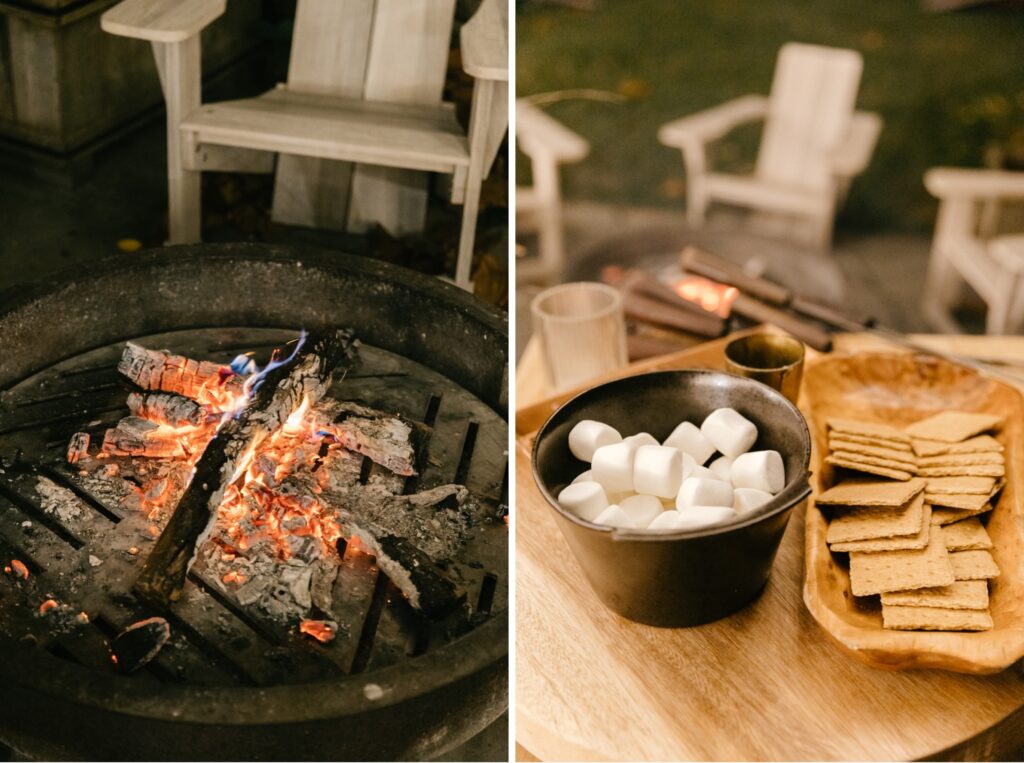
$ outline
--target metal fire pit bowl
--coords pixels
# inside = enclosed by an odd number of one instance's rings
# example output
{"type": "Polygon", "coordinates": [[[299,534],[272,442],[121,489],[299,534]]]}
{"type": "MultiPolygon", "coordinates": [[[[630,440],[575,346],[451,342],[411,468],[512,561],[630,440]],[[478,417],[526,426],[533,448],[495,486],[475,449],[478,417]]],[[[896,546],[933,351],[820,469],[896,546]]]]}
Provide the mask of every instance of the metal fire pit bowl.
{"type": "Polygon", "coordinates": [[[763,589],[791,513],[810,493],[808,475],[811,445],[807,424],[795,406],[774,390],[755,381],[713,371],[681,370],[639,374],[603,384],[581,393],[558,409],[538,432],[533,449],[533,475],[588,580],[605,605],[629,619],[651,625],[677,627],[697,625],[725,617],[754,600],[763,589]],[[609,424],[626,436],[646,431],[662,442],[680,421],[701,422],[713,409],[730,406],[756,424],[759,434],[752,450],[775,449],[783,456],[787,484],[773,500],[754,514],[721,526],[700,530],[657,533],[606,527],[588,522],[561,508],[554,497],[588,466],[574,457],[568,448],[568,433],[580,420],[591,419],[609,424]]]}
{"type": "MultiPolygon", "coordinates": [[[[328,252],[261,245],[188,245],[104,259],[72,274],[0,296],[0,458],[55,473],[67,433],[84,426],[105,427],[127,412],[113,366],[125,340],[166,342],[169,350],[193,336],[193,350],[228,354],[307,330],[351,326],[361,341],[375,378],[354,376],[334,383],[377,396],[366,403],[397,408],[423,385],[420,419],[433,424],[429,455],[431,464],[450,463],[450,472],[437,479],[461,478],[494,509],[507,499],[507,319],[456,287],[383,263],[328,252]]],[[[196,670],[187,678],[145,669],[130,677],[74,659],[75,655],[0,637],[0,741],[30,759],[163,760],[428,759],[460,744],[493,722],[507,706],[507,530],[498,515],[468,545],[478,544],[467,570],[469,612],[458,622],[408,640],[403,632],[412,611],[379,574],[361,635],[356,627],[351,668],[316,672],[325,651],[311,643],[296,663],[307,668],[303,678],[288,673],[282,681],[234,680],[215,644],[249,653],[261,634],[231,642],[221,634],[185,632],[181,651],[211,671],[196,670]]],[[[4,517],[32,509],[9,469],[0,476],[0,554],[11,553],[20,523],[4,525],[4,517]]],[[[198,611],[225,611],[213,596],[200,600],[198,611]]],[[[13,608],[0,590],[0,624],[13,608]]],[[[136,607],[129,595],[121,592],[111,606],[136,607]]],[[[105,584],[128,592],[130,580],[105,584]]],[[[38,522],[42,535],[54,523],[38,522]]],[[[101,644],[103,632],[86,634],[101,644]]],[[[237,633],[247,624],[231,621],[237,633]]]]}

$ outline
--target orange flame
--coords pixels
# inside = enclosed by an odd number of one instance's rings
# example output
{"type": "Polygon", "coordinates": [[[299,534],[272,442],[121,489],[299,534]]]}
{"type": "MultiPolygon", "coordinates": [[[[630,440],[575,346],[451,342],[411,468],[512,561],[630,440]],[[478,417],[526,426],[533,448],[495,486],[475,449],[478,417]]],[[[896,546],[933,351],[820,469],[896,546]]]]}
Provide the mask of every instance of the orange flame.
{"type": "Polygon", "coordinates": [[[678,295],[686,300],[700,305],[703,309],[716,314],[724,318],[728,317],[732,304],[740,292],[735,287],[719,283],[699,276],[685,276],[676,283],[675,288],[678,295]]]}

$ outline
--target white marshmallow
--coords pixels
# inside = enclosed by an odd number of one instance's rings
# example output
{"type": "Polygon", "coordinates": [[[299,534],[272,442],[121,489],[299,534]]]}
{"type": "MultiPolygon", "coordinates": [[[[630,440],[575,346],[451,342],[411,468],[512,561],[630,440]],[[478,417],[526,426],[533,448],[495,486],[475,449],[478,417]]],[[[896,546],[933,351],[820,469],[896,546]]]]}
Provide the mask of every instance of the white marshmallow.
{"type": "Polygon", "coordinates": [[[733,508],[740,514],[750,513],[764,505],[773,498],[772,494],[768,492],[754,488],[739,487],[734,489],[734,495],[733,508]]]}
{"type": "Polygon", "coordinates": [[[671,531],[677,529],[676,524],[682,514],[678,511],[670,510],[661,513],[648,525],[647,529],[654,531],[671,531]]]}
{"type": "Polygon", "coordinates": [[[573,513],[586,520],[592,521],[605,510],[609,504],[604,490],[601,485],[596,482],[580,482],[566,487],[559,494],[557,499],[562,508],[573,513]]]}
{"type": "Polygon", "coordinates": [[[570,450],[575,457],[583,461],[590,462],[595,451],[602,446],[620,442],[622,438],[618,431],[606,424],[593,420],[584,420],[577,423],[569,433],[568,442],[570,450]]]}
{"type": "Polygon", "coordinates": [[[634,527],[631,519],[623,509],[614,504],[609,506],[599,515],[592,521],[596,524],[600,524],[615,527],[629,528],[634,527]]]}
{"type": "Polygon", "coordinates": [[[719,479],[727,482],[731,481],[731,469],[733,460],[725,456],[720,456],[709,464],[708,469],[719,479]]]}
{"type": "Polygon", "coordinates": [[[716,449],[702,431],[692,423],[684,421],[678,425],[662,444],[668,447],[674,447],[690,454],[697,464],[704,464],[716,449]]]}
{"type": "Polygon", "coordinates": [[[610,493],[633,492],[633,461],[634,451],[630,444],[623,441],[600,447],[594,452],[592,462],[592,479],[599,483],[610,493]]]}
{"type": "Polygon", "coordinates": [[[640,528],[645,528],[660,514],[665,510],[662,501],[652,495],[635,495],[624,499],[618,506],[628,515],[633,527],[640,528]]]}
{"type": "Polygon", "coordinates": [[[686,480],[698,466],[693,456],[685,451],[679,451],[682,455],[683,467],[683,479],[686,480]]]}
{"type": "Polygon", "coordinates": [[[733,489],[728,483],[715,479],[695,477],[690,477],[682,483],[676,501],[676,508],[681,510],[694,506],[701,506],[712,505],[732,507],[733,499],[733,489]]]}
{"type": "Polygon", "coordinates": [[[645,445],[659,445],[658,441],[651,435],[645,432],[643,432],[624,438],[623,437],[623,442],[629,445],[635,453],[638,448],[645,445]]]}
{"type": "Polygon", "coordinates": [[[683,479],[697,478],[708,479],[720,481],[727,481],[722,479],[720,476],[706,467],[698,465],[694,467],[688,475],[683,479]]]}
{"type": "Polygon", "coordinates": [[[731,468],[731,478],[735,487],[754,488],[775,494],[781,491],[785,484],[784,465],[780,454],[773,450],[764,450],[745,453],[736,458],[731,468]]]}
{"type": "Polygon", "coordinates": [[[684,529],[688,530],[705,528],[724,523],[735,519],[738,515],[736,511],[730,507],[711,505],[695,505],[678,512],[679,516],[675,524],[676,529],[684,529]]]}
{"type": "Polygon", "coordinates": [[[700,430],[711,444],[724,455],[733,459],[749,450],[756,441],[758,433],[755,425],[736,411],[730,408],[721,408],[712,412],[702,423],[700,430]]]}
{"type": "Polygon", "coordinates": [[[572,484],[576,484],[582,482],[593,481],[592,470],[586,470],[578,475],[572,482],[572,484]]]}
{"type": "Polygon", "coordinates": [[[634,488],[637,493],[646,494],[667,498],[677,494],[683,480],[682,454],[678,449],[656,445],[644,445],[638,448],[635,454],[633,476],[634,488]]]}

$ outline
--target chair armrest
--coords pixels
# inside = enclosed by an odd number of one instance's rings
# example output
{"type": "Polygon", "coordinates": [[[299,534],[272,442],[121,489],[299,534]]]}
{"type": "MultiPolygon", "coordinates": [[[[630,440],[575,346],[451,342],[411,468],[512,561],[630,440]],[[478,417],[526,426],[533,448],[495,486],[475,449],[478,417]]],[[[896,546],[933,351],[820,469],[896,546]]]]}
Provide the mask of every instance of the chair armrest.
{"type": "Polygon", "coordinates": [[[694,141],[705,143],[716,140],[743,123],[764,119],[768,110],[768,97],[756,95],[747,95],[695,114],[662,125],[658,133],[659,142],[669,146],[682,147],[683,143],[694,141]]]}
{"type": "Polygon", "coordinates": [[[590,146],[586,140],[526,100],[516,100],[516,127],[517,147],[530,158],[548,157],[559,163],[581,161],[589,152],[590,146]]]}
{"type": "Polygon", "coordinates": [[[460,31],[461,56],[465,72],[477,79],[508,81],[508,3],[495,0],[483,0],[475,14],[462,27],[460,31]]]}
{"type": "Polygon", "coordinates": [[[844,139],[828,156],[833,172],[840,177],[851,178],[863,172],[867,167],[873,154],[883,122],[879,115],[871,112],[856,112],[852,117],[849,129],[844,139]]]}
{"type": "Polygon", "coordinates": [[[928,170],[925,174],[924,181],[927,190],[934,196],[941,199],[952,197],[985,198],[1024,198],[1024,172],[1012,172],[1008,171],[941,167],[928,170]]]}
{"type": "Polygon", "coordinates": [[[101,28],[111,34],[163,43],[182,42],[196,35],[225,12],[227,0],[125,0],[101,15],[101,28]]]}

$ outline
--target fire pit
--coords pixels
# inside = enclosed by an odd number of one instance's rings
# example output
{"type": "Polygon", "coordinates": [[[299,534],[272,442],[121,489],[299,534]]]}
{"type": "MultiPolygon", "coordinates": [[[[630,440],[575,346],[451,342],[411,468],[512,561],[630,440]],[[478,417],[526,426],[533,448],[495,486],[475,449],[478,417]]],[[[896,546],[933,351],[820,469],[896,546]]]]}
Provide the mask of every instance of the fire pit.
{"type": "MultiPolygon", "coordinates": [[[[503,319],[454,287],[383,264],[329,253],[251,245],[200,245],[107,260],[71,280],[7,296],[0,319],[4,365],[0,372],[0,720],[0,740],[27,757],[93,759],[335,758],[390,759],[431,757],[463,741],[495,719],[507,704],[507,531],[503,516],[507,487],[507,330],[503,319]],[[292,348],[301,331],[332,331],[349,326],[360,342],[358,365],[338,368],[322,402],[344,421],[378,422],[409,436],[409,469],[373,449],[376,440],[342,449],[317,419],[315,466],[344,450],[351,491],[386,484],[397,506],[447,485],[464,485],[473,501],[471,517],[437,571],[453,588],[442,607],[416,598],[417,588],[384,558],[418,568],[423,538],[397,537],[378,547],[364,541],[360,528],[343,523],[282,554],[294,561],[337,541],[333,572],[300,618],[293,609],[277,613],[240,594],[249,568],[236,567],[231,553],[197,555],[180,593],[162,607],[158,597],[140,597],[138,579],[174,507],[160,507],[161,483],[142,476],[130,449],[146,442],[152,421],[182,426],[197,413],[179,399],[174,407],[117,368],[129,340],[140,351],[162,351],[223,368],[246,353],[261,368],[274,348],[292,348]],[[106,489],[112,472],[137,484],[139,497],[123,502],[106,489]],[[117,644],[126,650],[115,665],[109,645],[129,627],[117,644]],[[96,458],[111,437],[106,460],[96,458]]],[[[447,517],[466,516],[438,499],[435,533],[445,534],[447,517]]],[[[285,423],[296,426],[319,407],[312,402],[285,423]]],[[[275,542],[303,540],[302,530],[270,538],[275,542]]],[[[181,453],[160,453],[159,463],[171,463],[181,453]]],[[[296,529],[307,520],[293,514],[287,517],[296,529]]]]}

